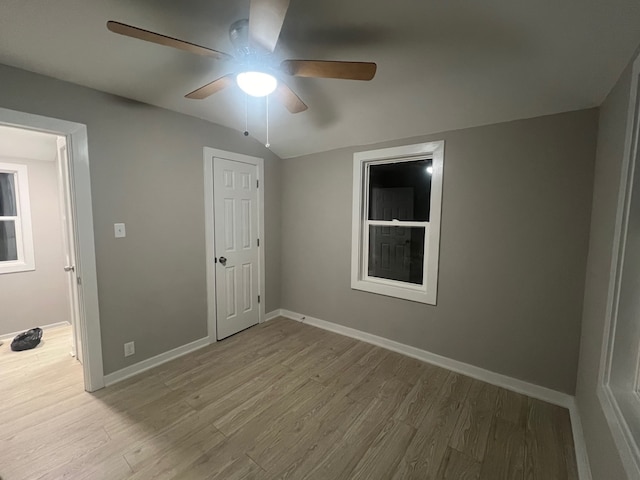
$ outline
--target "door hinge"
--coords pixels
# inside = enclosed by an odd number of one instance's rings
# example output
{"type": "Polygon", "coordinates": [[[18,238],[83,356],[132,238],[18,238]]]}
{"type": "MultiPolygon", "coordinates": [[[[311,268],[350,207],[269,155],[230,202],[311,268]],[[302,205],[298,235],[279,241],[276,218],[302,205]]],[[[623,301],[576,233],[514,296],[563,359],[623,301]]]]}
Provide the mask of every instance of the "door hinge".
{"type": "Polygon", "coordinates": [[[259,188],[259,180],[256,180],[256,188],[259,188]]]}
{"type": "Polygon", "coordinates": [[[260,240],[258,237],[257,241],[257,245],[259,248],[260,244],[260,240]]]}
{"type": "Polygon", "coordinates": [[[260,303],[261,298],[259,294],[258,297],[258,303],[260,303]]]}
{"type": "Polygon", "coordinates": [[[80,285],[82,284],[81,278],[80,277],[76,277],[77,279],[77,284],[80,285]]]}

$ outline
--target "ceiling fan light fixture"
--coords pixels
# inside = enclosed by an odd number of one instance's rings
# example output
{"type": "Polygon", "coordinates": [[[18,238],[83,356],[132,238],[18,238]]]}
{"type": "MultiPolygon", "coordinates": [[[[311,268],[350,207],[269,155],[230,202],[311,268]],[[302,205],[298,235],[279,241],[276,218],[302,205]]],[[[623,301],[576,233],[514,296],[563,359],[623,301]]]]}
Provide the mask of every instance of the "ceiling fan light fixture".
{"type": "Polygon", "coordinates": [[[278,83],[276,78],[272,75],[263,72],[255,71],[247,71],[239,73],[236,77],[236,81],[239,87],[247,94],[256,97],[263,97],[272,93],[276,88],[278,83]]]}

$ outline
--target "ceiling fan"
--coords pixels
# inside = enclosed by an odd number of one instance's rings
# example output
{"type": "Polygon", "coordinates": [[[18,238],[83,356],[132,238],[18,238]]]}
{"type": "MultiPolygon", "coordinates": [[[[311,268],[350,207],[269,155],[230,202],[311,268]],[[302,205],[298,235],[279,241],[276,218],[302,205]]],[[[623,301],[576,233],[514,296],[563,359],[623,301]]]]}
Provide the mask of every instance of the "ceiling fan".
{"type": "Polygon", "coordinates": [[[232,85],[235,81],[244,92],[252,96],[261,97],[274,93],[276,98],[292,113],[304,112],[308,107],[286,84],[278,80],[282,74],[299,77],[306,77],[363,80],[368,81],[374,77],[377,67],[375,63],[313,60],[285,60],[278,65],[271,56],[279,37],[290,0],[251,0],[249,20],[238,20],[231,25],[229,33],[231,41],[236,49],[236,56],[115,21],[107,21],[107,28],[115,33],[150,42],[221,60],[231,61],[235,63],[234,71],[219,78],[189,93],[185,97],[191,99],[204,99],[232,85]]]}

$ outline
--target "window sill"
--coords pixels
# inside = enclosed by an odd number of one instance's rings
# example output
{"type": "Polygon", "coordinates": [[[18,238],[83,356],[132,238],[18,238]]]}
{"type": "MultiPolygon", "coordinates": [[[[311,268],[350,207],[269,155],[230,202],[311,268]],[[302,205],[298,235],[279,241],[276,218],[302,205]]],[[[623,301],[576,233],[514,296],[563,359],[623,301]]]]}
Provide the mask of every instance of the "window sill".
{"type": "Polygon", "coordinates": [[[432,291],[407,287],[388,285],[370,281],[360,280],[352,280],[351,287],[353,289],[398,298],[415,302],[423,303],[432,305],[436,305],[436,293],[432,291]]]}
{"type": "Polygon", "coordinates": [[[32,271],[35,271],[35,264],[30,264],[23,262],[4,262],[0,267],[0,275],[16,273],[20,273],[32,271]]]}

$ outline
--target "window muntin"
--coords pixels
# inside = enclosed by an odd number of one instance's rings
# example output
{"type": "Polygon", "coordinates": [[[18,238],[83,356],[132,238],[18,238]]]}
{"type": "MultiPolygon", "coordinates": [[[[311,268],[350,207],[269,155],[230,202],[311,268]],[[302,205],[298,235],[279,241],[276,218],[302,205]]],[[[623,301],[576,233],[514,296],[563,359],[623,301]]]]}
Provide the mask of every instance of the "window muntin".
{"type": "Polygon", "coordinates": [[[31,225],[27,170],[26,165],[0,163],[0,274],[11,273],[34,270],[35,266],[31,225]]]}
{"type": "Polygon", "coordinates": [[[444,141],[356,153],[354,157],[354,198],[352,248],[352,288],[427,303],[435,304],[437,288],[437,277],[439,242],[440,209],[442,185],[442,168],[444,141]]]}

